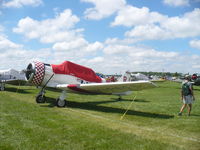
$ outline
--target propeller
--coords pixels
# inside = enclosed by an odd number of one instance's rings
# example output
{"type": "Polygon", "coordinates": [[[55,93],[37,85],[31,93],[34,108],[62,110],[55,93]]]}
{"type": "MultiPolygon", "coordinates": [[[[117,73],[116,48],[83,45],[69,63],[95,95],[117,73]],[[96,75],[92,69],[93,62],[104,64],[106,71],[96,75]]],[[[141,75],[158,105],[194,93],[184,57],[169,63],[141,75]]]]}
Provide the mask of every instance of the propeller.
{"type": "Polygon", "coordinates": [[[36,71],[35,68],[35,64],[34,63],[30,63],[25,70],[22,71],[26,74],[25,75],[26,79],[30,82],[33,78],[34,75],[36,71]]]}

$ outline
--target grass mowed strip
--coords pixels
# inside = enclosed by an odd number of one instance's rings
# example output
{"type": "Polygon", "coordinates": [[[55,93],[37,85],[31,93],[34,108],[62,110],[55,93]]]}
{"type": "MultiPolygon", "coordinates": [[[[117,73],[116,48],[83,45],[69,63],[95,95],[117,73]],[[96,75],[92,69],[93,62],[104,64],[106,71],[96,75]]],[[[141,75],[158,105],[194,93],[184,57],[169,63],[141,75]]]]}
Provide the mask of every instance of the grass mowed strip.
{"type": "Polygon", "coordinates": [[[190,117],[186,116],[186,110],[182,117],[178,117],[177,113],[182,105],[179,100],[180,84],[168,82],[159,83],[159,88],[145,90],[140,92],[122,121],[120,118],[132,101],[134,95],[126,96],[123,101],[116,101],[116,96],[93,96],[69,94],[68,99],[68,108],[60,108],[54,107],[54,102],[53,98],[57,97],[59,93],[55,91],[48,91],[45,95],[49,98],[47,103],[39,105],[35,103],[35,96],[37,92],[36,88],[23,86],[18,89],[14,86],[9,86],[5,92],[0,92],[0,149],[21,149],[49,149],[123,149],[197,149],[200,147],[200,114],[200,88],[195,86],[196,101],[190,117]]]}

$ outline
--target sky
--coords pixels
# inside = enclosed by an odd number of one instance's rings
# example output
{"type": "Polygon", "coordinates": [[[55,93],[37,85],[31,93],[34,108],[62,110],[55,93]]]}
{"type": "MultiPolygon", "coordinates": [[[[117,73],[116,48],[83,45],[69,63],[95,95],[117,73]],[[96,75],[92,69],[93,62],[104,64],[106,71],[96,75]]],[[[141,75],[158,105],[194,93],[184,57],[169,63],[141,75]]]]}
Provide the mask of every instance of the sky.
{"type": "Polygon", "coordinates": [[[59,64],[66,60],[89,67],[98,72],[106,74],[120,74],[126,71],[152,71],[163,72],[200,73],[200,0],[0,0],[0,70],[12,68],[19,70],[25,69],[30,62],[35,61],[40,61],[51,64],[59,64]]]}

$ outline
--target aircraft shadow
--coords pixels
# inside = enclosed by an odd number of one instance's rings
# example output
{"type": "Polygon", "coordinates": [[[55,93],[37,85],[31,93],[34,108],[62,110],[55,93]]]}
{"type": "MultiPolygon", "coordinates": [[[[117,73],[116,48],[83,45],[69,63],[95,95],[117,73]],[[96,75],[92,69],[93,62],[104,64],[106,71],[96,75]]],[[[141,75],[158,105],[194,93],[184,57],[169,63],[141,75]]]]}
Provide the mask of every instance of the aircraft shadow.
{"type": "MultiPolygon", "coordinates": [[[[107,102],[81,102],[67,101],[67,107],[74,108],[84,109],[96,111],[109,113],[113,113],[124,114],[124,112],[127,110],[122,108],[118,108],[103,106],[99,106],[98,104],[106,103],[107,102]]],[[[173,115],[169,115],[154,113],[138,111],[130,110],[127,113],[127,115],[135,115],[145,117],[155,118],[164,119],[169,119],[174,117],[173,115]]],[[[55,107],[55,99],[47,97],[46,102],[50,104],[47,106],[42,105],[42,107],[55,107]]],[[[107,103],[113,102],[118,102],[116,101],[108,101],[107,103]]]]}
{"type": "MultiPolygon", "coordinates": [[[[91,102],[87,102],[87,104],[96,105],[110,103],[118,102],[123,101],[130,101],[131,103],[132,100],[125,99],[127,100],[124,99],[120,100],[112,98],[113,99],[115,100],[103,101],[99,101],[91,102]]],[[[55,99],[48,97],[46,97],[46,103],[49,103],[49,107],[53,107],[57,104],[56,103],[55,99]]]]}
{"type": "Polygon", "coordinates": [[[200,89],[195,89],[195,88],[192,90],[196,91],[200,91],[200,89]]]}
{"type": "Polygon", "coordinates": [[[143,99],[135,99],[134,102],[146,102],[144,103],[151,102],[143,99]]]}
{"type": "Polygon", "coordinates": [[[32,93],[27,91],[29,89],[23,89],[10,87],[6,87],[5,90],[6,91],[20,93],[25,94],[28,93],[32,93]]]}
{"type": "MultiPolygon", "coordinates": [[[[120,101],[118,98],[111,98],[111,99],[115,100],[110,102],[118,102],[123,101],[121,102],[126,101],[132,102],[134,100],[132,99],[126,99],[122,98],[120,101]]],[[[143,99],[135,99],[134,102],[149,102],[151,101],[147,101],[143,99]]]]}
{"type": "Polygon", "coordinates": [[[200,117],[200,115],[196,114],[192,114],[189,116],[193,116],[200,117]]]}

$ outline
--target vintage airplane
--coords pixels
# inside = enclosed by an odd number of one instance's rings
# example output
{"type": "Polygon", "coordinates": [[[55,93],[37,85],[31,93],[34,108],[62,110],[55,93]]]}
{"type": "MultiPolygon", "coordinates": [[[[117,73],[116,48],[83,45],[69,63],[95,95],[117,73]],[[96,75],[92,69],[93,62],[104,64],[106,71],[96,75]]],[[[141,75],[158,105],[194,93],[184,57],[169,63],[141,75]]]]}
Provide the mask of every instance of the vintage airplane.
{"type": "Polygon", "coordinates": [[[63,90],[61,94],[57,99],[55,104],[59,107],[66,107],[66,100],[65,100],[67,92],[72,92],[84,94],[104,94],[109,95],[113,94],[118,95],[120,99],[122,95],[126,95],[131,93],[131,91],[136,91],[148,88],[156,87],[154,86],[156,85],[148,81],[121,82],[108,82],[104,79],[95,74],[93,70],[87,67],[76,64],[69,61],[65,61],[61,64],[57,65],[53,64],[47,64],[37,61],[30,63],[25,71],[25,75],[28,82],[38,86],[42,87],[36,98],[37,103],[45,103],[45,88],[48,87],[55,88],[63,90]]]}
{"type": "Polygon", "coordinates": [[[26,84],[25,75],[23,71],[21,71],[21,72],[14,69],[9,69],[5,70],[0,70],[0,91],[4,91],[5,90],[5,86],[6,82],[8,84],[18,85],[22,85],[26,84]]]}

